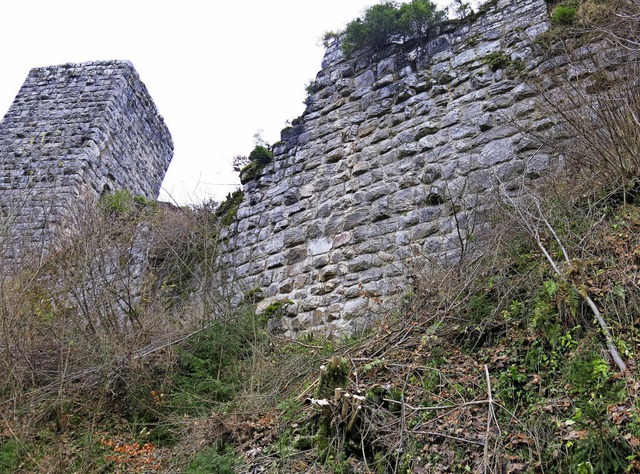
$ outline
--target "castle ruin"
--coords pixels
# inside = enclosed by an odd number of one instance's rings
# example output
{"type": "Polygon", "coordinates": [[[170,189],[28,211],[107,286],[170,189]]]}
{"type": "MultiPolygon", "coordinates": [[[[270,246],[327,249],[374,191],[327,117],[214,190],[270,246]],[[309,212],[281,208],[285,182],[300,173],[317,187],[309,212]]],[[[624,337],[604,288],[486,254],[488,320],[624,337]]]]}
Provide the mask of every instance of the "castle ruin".
{"type": "Polygon", "coordinates": [[[173,143],[168,129],[132,64],[126,61],[97,61],[32,69],[9,110],[0,123],[0,259],[5,265],[43,254],[51,242],[72,226],[74,217],[83,203],[94,204],[101,195],[116,190],[127,190],[134,195],[156,198],[173,153],[173,143]]]}

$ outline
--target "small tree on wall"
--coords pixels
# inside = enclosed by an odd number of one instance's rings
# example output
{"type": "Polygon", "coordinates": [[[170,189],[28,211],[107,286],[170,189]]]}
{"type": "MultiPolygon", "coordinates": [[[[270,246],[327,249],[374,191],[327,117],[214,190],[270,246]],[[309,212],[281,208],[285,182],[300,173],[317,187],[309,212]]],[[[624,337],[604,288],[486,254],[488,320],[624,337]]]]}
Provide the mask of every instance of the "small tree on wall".
{"type": "Polygon", "coordinates": [[[453,0],[448,8],[453,17],[458,18],[464,18],[472,14],[473,12],[470,2],[462,0],[453,0]]]}
{"type": "Polygon", "coordinates": [[[429,0],[413,0],[412,2],[403,5],[400,9],[399,25],[402,32],[407,35],[422,39],[428,36],[429,27],[435,23],[443,21],[446,16],[445,12],[437,10],[437,6],[429,0]]]}
{"type": "Polygon", "coordinates": [[[369,48],[375,51],[379,50],[395,38],[405,38],[410,37],[422,39],[428,36],[429,27],[444,20],[446,16],[445,11],[438,10],[436,4],[429,0],[412,0],[411,2],[400,5],[395,2],[386,2],[374,5],[365,10],[363,19],[357,18],[348,24],[345,31],[345,37],[342,47],[345,54],[350,54],[356,50],[364,48],[369,48]]]}

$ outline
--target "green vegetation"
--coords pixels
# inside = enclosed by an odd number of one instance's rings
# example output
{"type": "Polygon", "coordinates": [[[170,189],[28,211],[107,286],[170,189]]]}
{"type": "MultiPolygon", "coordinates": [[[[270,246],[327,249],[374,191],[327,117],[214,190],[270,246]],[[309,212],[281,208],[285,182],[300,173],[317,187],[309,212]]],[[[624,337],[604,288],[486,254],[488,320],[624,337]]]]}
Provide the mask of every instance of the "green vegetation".
{"type": "Polygon", "coordinates": [[[228,450],[224,453],[220,454],[215,446],[211,446],[203,449],[196,454],[184,473],[189,474],[235,474],[240,464],[239,460],[234,454],[232,450],[228,450]]]}
{"type": "Polygon", "coordinates": [[[25,450],[20,441],[13,439],[0,443],[0,472],[15,472],[19,466],[20,460],[25,450]]]}
{"type": "Polygon", "coordinates": [[[119,190],[112,193],[103,195],[100,200],[100,204],[101,208],[108,212],[116,214],[124,214],[133,209],[134,199],[131,193],[126,190],[119,190]]]}
{"type": "Polygon", "coordinates": [[[511,58],[501,51],[491,53],[482,58],[482,61],[489,66],[490,69],[495,72],[499,69],[503,69],[511,64],[511,58]]]}
{"type": "Polygon", "coordinates": [[[551,13],[551,20],[553,24],[558,25],[571,25],[575,24],[578,18],[577,7],[563,4],[558,6],[554,7],[551,13]]]}
{"type": "Polygon", "coordinates": [[[387,2],[371,6],[365,10],[363,18],[359,18],[350,22],[345,29],[345,38],[342,44],[342,48],[347,55],[351,54],[355,51],[365,48],[375,51],[380,50],[395,38],[415,38],[422,40],[428,37],[430,27],[446,18],[446,12],[437,9],[436,4],[429,0],[413,0],[408,3],[399,4],[394,2],[387,2]]]}
{"type": "Polygon", "coordinates": [[[176,370],[171,383],[172,387],[168,402],[175,412],[196,414],[210,411],[212,407],[232,399],[239,389],[244,372],[241,361],[249,357],[255,344],[259,344],[259,339],[264,337],[263,329],[253,311],[248,308],[234,314],[233,319],[211,321],[205,329],[192,337],[184,346],[179,349],[176,370]]]}
{"type": "MultiPolygon", "coordinates": [[[[635,316],[640,309],[640,297],[629,287],[628,272],[636,262],[640,231],[640,206],[604,200],[596,210],[565,194],[549,192],[543,207],[547,219],[571,254],[581,248],[584,256],[568,265],[569,281],[556,276],[534,240],[508,210],[495,216],[495,234],[490,240],[476,239],[484,250],[482,258],[463,259],[453,270],[434,266],[418,270],[400,313],[381,322],[372,333],[356,338],[329,340],[308,337],[292,342],[265,332],[264,320],[249,307],[233,310],[218,303],[215,319],[183,311],[182,324],[193,321],[187,337],[139,359],[120,359],[97,377],[71,381],[34,399],[27,397],[19,409],[4,406],[12,420],[0,441],[0,467],[38,473],[36,466],[57,465],[70,472],[236,472],[260,465],[267,472],[366,472],[353,466],[368,466],[369,472],[440,472],[445,465],[452,473],[482,472],[485,466],[505,466],[515,473],[526,473],[528,465],[552,474],[571,472],[639,472],[640,463],[635,454],[640,442],[640,404],[637,391],[638,368],[634,363],[640,342],[635,316]],[[630,371],[621,374],[611,361],[579,293],[587,286],[608,318],[630,371]],[[244,455],[260,451],[259,458],[244,455]]],[[[55,306],[44,304],[41,291],[36,313],[49,315],[40,322],[61,321],[55,306]]],[[[21,389],[4,384],[4,398],[21,389]]],[[[118,341],[111,339],[108,346],[90,346],[103,352],[118,341]]],[[[282,311],[283,304],[271,307],[271,317],[282,311]]],[[[247,299],[259,299],[256,289],[247,293],[247,299]]],[[[554,256],[563,254],[557,245],[550,250],[554,256]]],[[[563,183],[549,183],[547,191],[563,183]]]]}
{"type": "MultiPolygon", "coordinates": [[[[165,473],[251,472],[382,473],[640,473],[640,296],[639,291],[640,237],[638,88],[611,80],[595,95],[581,92],[574,81],[555,89],[549,115],[562,112],[572,131],[570,143],[559,143],[547,136],[531,136],[565,159],[568,172],[540,180],[522,191],[517,202],[504,195],[491,209],[491,232],[475,235],[455,264],[445,266],[418,258],[404,262],[408,284],[398,308],[382,317],[370,332],[355,337],[326,339],[309,334],[293,341],[266,331],[264,318],[286,318],[286,301],[268,306],[261,316],[251,306],[233,307],[213,289],[220,223],[230,223],[243,196],[235,192],[224,204],[207,203],[189,210],[162,205],[149,214],[130,211],[147,208],[147,202],[121,192],[104,198],[99,209],[78,219],[78,233],[34,268],[26,266],[17,275],[0,271],[0,419],[0,472],[165,473]],[[151,242],[152,280],[140,287],[132,285],[132,250],[140,239],[151,242]],[[623,370],[613,356],[614,349],[627,367],[623,370]]],[[[635,19],[626,30],[618,24],[609,39],[638,38],[635,19]]],[[[488,67],[508,67],[508,58],[499,52],[486,58],[488,67]]],[[[257,164],[271,158],[268,148],[260,145],[251,159],[257,164]]],[[[260,288],[246,289],[245,302],[253,304],[262,299],[260,288]]],[[[568,42],[562,44],[562,54],[571,54],[568,42]]]]}
{"type": "Polygon", "coordinates": [[[140,195],[133,196],[129,190],[118,190],[111,193],[101,196],[99,203],[99,207],[104,211],[113,215],[124,217],[128,216],[135,210],[154,207],[154,202],[140,195]]]}
{"type": "Polygon", "coordinates": [[[268,319],[275,318],[280,318],[284,316],[287,305],[291,304],[291,301],[281,302],[283,301],[277,301],[268,305],[263,311],[262,316],[268,319]]]}
{"type": "Polygon", "coordinates": [[[488,54],[481,58],[481,61],[488,66],[491,71],[495,72],[502,69],[508,77],[511,78],[521,75],[525,71],[526,67],[524,61],[518,59],[514,60],[507,54],[503,51],[497,51],[488,54]]]}
{"type": "MultiPolygon", "coordinates": [[[[550,17],[552,25],[561,29],[589,29],[595,26],[603,25],[610,21],[616,8],[625,9],[625,1],[589,0],[563,0],[554,4],[551,10],[550,17]]],[[[632,14],[629,19],[633,18],[632,14]]]]}
{"type": "Polygon", "coordinates": [[[230,226],[235,221],[238,209],[245,195],[239,189],[231,193],[228,194],[225,200],[221,202],[216,211],[216,215],[218,216],[221,226],[226,227],[230,226]]]}
{"type": "Polygon", "coordinates": [[[249,181],[257,179],[260,177],[265,166],[273,160],[273,153],[265,146],[261,145],[257,145],[248,156],[248,163],[240,171],[240,178],[242,183],[244,184],[249,181]]]}

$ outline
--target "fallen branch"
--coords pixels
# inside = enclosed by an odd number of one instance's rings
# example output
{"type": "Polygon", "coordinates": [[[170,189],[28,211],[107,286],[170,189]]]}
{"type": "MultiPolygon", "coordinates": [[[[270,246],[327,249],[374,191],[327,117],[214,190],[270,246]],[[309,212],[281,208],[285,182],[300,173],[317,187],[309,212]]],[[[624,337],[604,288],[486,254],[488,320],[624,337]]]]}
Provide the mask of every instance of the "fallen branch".
{"type": "Polygon", "coordinates": [[[490,403],[490,400],[480,400],[462,403],[461,404],[445,405],[425,407],[414,407],[404,402],[390,399],[383,398],[382,400],[387,402],[401,405],[410,410],[415,411],[433,411],[451,409],[455,409],[462,408],[467,406],[480,405],[490,403]]]}
{"type": "Polygon", "coordinates": [[[571,264],[571,260],[563,243],[548,220],[544,216],[538,199],[532,196],[529,196],[535,205],[536,213],[524,209],[524,202],[517,203],[510,196],[505,195],[511,206],[519,215],[520,221],[530,235],[534,237],[537,245],[540,249],[558,277],[564,282],[570,285],[581,297],[589,307],[593,313],[604,335],[607,348],[618,368],[623,372],[627,369],[625,362],[622,359],[615,345],[614,339],[602,314],[599,310],[597,306],[585,291],[581,291],[572,284],[553,257],[543,242],[540,233],[540,226],[543,225],[551,234],[561,250],[564,259],[567,264],[571,264]]]}
{"type": "MultiPolygon", "coordinates": [[[[112,367],[109,374],[112,374],[118,367],[122,367],[126,362],[136,360],[142,359],[158,351],[181,343],[187,340],[208,328],[208,326],[199,329],[179,338],[168,341],[155,342],[144,347],[128,355],[115,358],[111,364],[104,364],[100,366],[85,369],[69,374],[65,374],[59,379],[44,386],[32,390],[24,395],[16,396],[0,401],[0,407],[12,403],[22,398],[29,398],[41,393],[51,390],[57,389],[66,383],[71,383],[81,379],[85,379],[99,372],[109,365],[112,367]]],[[[94,385],[98,382],[94,380],[94,385]]]]}
{"type": "Polygon", "coordinates": [[[489,472],[489,440],[491,432],[491,423],[495,416],[493,405],[492,390],[490,378],[487,364],[485,364],[484,368],[487,385],[487,393],[488,397],[487,401],[489,406],[488,411],[486,431],[485,437],[483,462],[484,464],[484,471],[485,473],[489,472]]]}

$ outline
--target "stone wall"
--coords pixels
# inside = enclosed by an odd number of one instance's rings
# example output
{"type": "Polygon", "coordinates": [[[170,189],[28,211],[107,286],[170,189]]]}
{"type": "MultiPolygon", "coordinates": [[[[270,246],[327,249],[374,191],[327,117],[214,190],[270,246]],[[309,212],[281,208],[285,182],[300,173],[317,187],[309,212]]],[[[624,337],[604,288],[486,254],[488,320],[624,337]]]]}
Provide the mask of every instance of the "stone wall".
{"type": "Polygon", "coordinates": [[[124,61],[101,61],[32,69],[11,107],[0,124],[0,259],[4,262],[23,261],[25,256],[39,255],[56,238],[73,226],[73,217],[83,202],[94,204],[102,193],[117,190],[128,190],[135,195],[156,198],[173,153],[173,145],[169,131],[132,64],[124,61]]]}
{"type": "Polygon", "coordinates": [[[261,290],[260,311],[275,303],[286,303],[287,315],[276,322],[288,336],[301,332],[340,333],[356,330],[407,288],[407,280],[420,258],[456,259],[478,212],[498,188],[516,191],[523,177],[535,178],[544,172],[551,158],[541,153],[514,123],[522,119],[532,127],[544,127],[548,120],[535,114],[534,91],[518,77],[544,66],[544,59],[534,54],[533,40],[548,29],[548,12],[544,0],[499,0],[469,25],[442,25],[438,34],[423,46],[412,43],[394,45],[380,53],[344,58],[337,43],[329,47],[304,114],[282,133],[282,141],[274,147],[274,159],[259,179],[247,182],[235,224],[224,233],[221,261],[223,286],[236,295],[261,290]]]}

